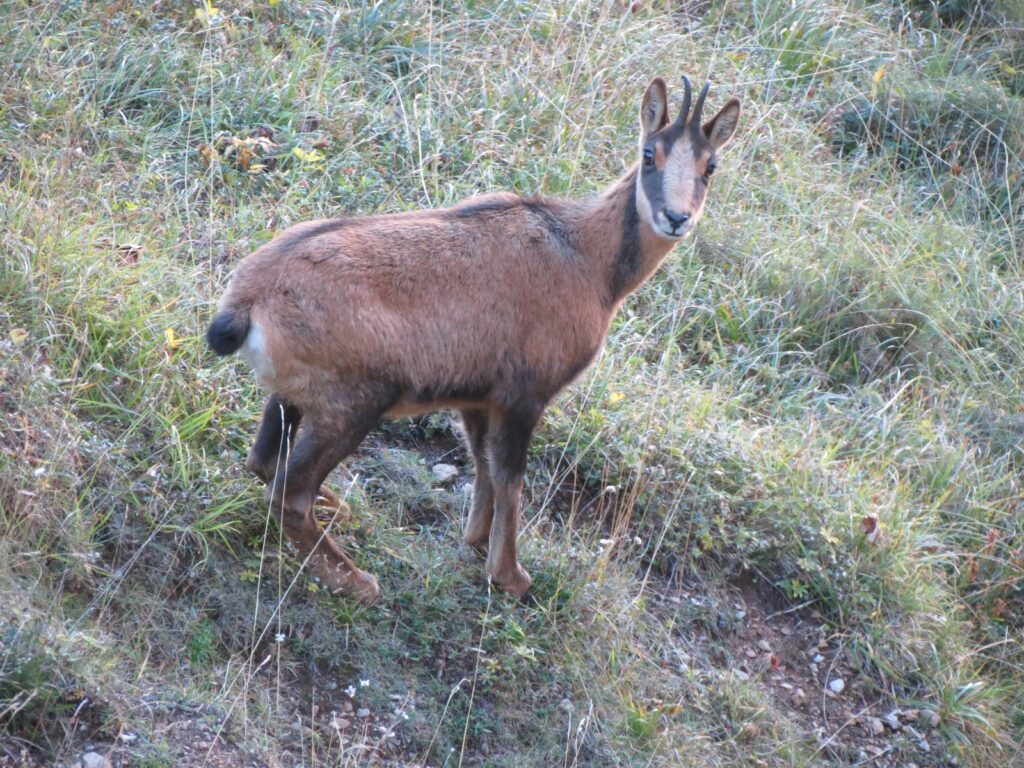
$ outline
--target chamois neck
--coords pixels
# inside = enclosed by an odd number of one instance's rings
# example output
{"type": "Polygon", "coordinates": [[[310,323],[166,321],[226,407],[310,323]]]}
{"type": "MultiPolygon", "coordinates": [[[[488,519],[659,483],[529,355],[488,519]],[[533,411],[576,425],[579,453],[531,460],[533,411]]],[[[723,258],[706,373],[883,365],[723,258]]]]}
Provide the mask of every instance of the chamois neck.
{"type": "Polygon", "coordinates": [[[583,229],[606,281],[608,306],[615,308],[654,273],[675,243],[656,236],[641,219],[637,208],[636,189],[639,166],[637,163],[595,199],[586,211],[583,229]]]}

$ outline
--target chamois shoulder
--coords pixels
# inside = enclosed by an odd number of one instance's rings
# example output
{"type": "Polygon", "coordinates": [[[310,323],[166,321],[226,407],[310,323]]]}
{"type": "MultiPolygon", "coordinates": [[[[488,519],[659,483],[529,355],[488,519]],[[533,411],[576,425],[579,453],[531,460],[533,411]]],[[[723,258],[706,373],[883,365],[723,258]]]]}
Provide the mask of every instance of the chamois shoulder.
{"type": "Polygon", "coordinates": [[[539,233],[546,237],[556,249],[566,255],[576,254],[579,250],[576,222],[579,204],[571,201],[533,196],[523,196],[510,193],[497,193],[469,198],[451,207],[437,212],[451,219],[468,223],[489,222],[496,224],[509,223],[513,227],[507,234],[526,236],[528,232],[539,233]]]}

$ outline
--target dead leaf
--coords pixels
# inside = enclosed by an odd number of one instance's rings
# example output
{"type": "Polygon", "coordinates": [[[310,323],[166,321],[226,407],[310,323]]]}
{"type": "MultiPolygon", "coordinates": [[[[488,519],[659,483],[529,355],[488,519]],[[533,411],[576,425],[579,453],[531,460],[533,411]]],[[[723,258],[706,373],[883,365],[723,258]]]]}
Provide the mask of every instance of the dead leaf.
{"type": "Polygon", "coordinates": [[[143,246],[138,244],[130,243],[124,243],[116,246],[115,251],[117,257],[118,263],[124,266],[132,266],[138,264],[141,255],[143,251],[143,246]]]}
{"type": "Polygon", "coordinates": [[[867,542],[869,544],[875,545],[882,539],[882,528],[877,514],[871,513],[862,518],[861,523],[861,528],[867,542]]]}

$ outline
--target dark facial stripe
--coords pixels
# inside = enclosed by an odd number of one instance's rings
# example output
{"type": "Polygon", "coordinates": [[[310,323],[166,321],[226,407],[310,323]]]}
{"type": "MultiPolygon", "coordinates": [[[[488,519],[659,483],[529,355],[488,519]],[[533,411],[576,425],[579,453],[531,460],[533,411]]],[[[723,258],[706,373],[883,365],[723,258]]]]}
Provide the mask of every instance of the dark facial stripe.
{"type": "MultiPolygon", "coordinates": [[[[710,146],[699,125],[695,124],[680,125],[677,121],[673,123],[649,139],[648,146],[653,147],[655,142],[660,142],[665,158],[669,157],[674,147],[685,135],[689,140],[689,144],[695,163],[699,160],[705,150],[710,146]]],[[[640,173],[643,190],[651,208],[652,216],[656,216],[665,207],[664,180],[664,171],[655,167],[645,168],[641,163],[640,173]]],[[[702,181],[698,176],[696,183],[695,193],[692,199],[697,200],[703,196],[702,181]]]]}

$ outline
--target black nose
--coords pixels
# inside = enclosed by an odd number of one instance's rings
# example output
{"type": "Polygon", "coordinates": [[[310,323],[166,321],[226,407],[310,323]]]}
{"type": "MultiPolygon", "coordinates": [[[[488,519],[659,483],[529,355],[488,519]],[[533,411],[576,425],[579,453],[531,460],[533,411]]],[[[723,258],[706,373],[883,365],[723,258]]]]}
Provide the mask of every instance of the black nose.
{"type": "Polygon", "coordinates": [[[674,212],[666,208],[664,211],[665,216],[674,229],[684,225],[690,217],[690,215],[686,213],[681,213],[674,212]]]}

